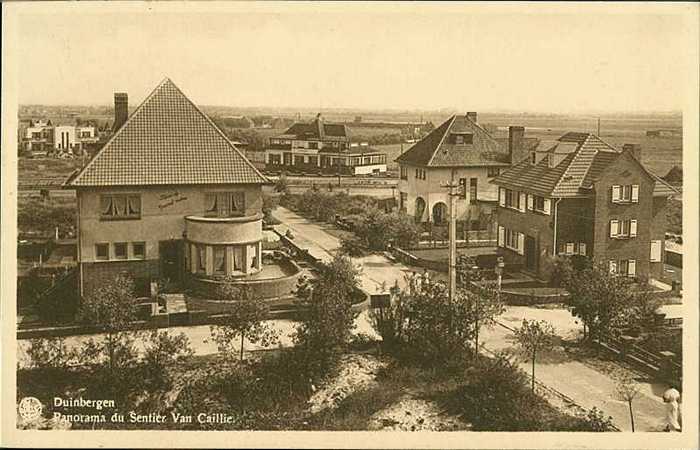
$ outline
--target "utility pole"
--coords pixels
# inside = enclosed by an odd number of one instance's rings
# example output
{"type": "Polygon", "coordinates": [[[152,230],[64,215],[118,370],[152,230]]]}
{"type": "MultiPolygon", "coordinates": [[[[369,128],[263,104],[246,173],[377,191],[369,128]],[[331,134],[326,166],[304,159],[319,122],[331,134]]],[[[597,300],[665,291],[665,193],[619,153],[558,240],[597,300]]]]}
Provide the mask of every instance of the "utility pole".
{"type": "Polygon", "coordinates": [[[601,137],[600,136],[600,117],[598,117],[597,124],[597,136],[601,137]]]}
{"type": "Polygon", "coordinates": [[[456,294],[456,206],[455,204],[457,195],[459,196],[460,185],[454,181],[454,173],[452,173],[452,178],[450,182],[442,184],[443,187],[448,189],[449,205],[448,211],[449,217],[449,289],[450,301],[453,302],[456,294]]]}

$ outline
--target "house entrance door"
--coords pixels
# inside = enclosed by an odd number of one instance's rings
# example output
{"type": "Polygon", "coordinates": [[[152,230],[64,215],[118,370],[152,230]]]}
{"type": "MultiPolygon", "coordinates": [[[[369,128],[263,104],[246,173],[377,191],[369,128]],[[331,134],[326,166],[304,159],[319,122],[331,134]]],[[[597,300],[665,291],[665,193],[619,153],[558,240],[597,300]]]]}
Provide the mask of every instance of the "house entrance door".
{"type": "Polygon", "coordinates": [[[524,250],[525,254],[525,263],[526,269],[530,271],[535,272],[537,268],[537,257],[536,242],[534,238],[526,235],[525,238],[525,246],[524,250]]]}
{"type": "Polygon", "coordinates": [[[183,264],[183,240],[168,240],[159,242],[160,273],[162,278],[168,279],[172,282],[178,283],[181,281],[181,277],[183,264]]]}

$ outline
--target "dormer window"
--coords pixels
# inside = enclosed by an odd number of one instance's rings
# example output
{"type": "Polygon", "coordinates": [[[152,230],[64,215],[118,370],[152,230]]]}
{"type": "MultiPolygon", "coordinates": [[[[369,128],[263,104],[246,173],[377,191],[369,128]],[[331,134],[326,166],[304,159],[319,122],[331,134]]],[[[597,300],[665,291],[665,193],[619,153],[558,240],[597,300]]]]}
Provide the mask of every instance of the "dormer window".
{"type": "Polygon", "coordinates": [[[451,140],[453,144],[459,145],[472,144],[473,142],[473,134],[465,132],[458,132],[452,133],[451,140]]]}

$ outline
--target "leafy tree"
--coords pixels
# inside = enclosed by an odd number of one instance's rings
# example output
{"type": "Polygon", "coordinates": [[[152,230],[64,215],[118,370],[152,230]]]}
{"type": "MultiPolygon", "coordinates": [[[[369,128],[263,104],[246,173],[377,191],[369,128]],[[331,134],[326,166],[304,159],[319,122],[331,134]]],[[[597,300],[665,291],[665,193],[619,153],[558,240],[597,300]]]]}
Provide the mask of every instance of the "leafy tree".
{"type": "Polygon", "coordinates": [[[142,368],[144,372],[144,378],[151,387],[155,388],[170,387],[172,383],[172,380],[168,373],[167,369],[172,366],[194,354],[186,335],[182,333],[175,335],[167,331],[159,331],[156,329],[151,331],[145,343],[145,348],[142,361],[142,368]]]}
{"type": "Polygon", "coordinates": [[[136,352],[134,344],[134,336],[133,323],[137,318],[136,297],[134,293],[134,284],[132,279],[122,275],[118,275],[110,282],[96,288],[90,295],[83,299],[78,315],[79,320],[86,324],[95,326],[101,333],[101,337],[89,339],[82,347],[83,358],[100,363],[101,359],[106,359],[106,381],[118,388],[118,379],[136,365],[136,352]]]}
{"type": "Polygon", "coordinates": [[[354,320],[356,315],[351,308],[353,296],[358,285],[358,271],[349,258],[337,254],[331,262],[322,266],[318,277],[314,279],[305,278],[299,282],[297,292],[300,306],[303,310],[301,319],[296,329],[295,342],[306,354],[311,357],[309,363],[314,365],[313,372],[321,373],[328,369],[331,361],[347,344],[354,326],[354,320]]]}
{"type": "Polygon", "coordinates": [[[635,429],[633,410],[633,402],[640,392],[640,387],[632,377],[627,376],[617,382],[616,387],[616,391],[621,400],[625,401],[628,404],[630,416],[632,433],[635,429]]]}
{"type": "Polygon", "coordinates": [[[286,174],[282,173],[279,177],[275,183],[274,188],[275,192],[282,193],[288,193],[289,191],[289,187],[287,178],[286,174]]]}
{"type": "Polygon", "coordinates": [[[595,264],[590,264],[581,270],[573,272],[563,283],[565,288],[570,294],[569,301],[572,308],[572,314],[582,320],[584,327],[584,339],[594,339],[619,327],[620,320],[625,310],[632,301],[634,294],[632,290],[632,282],[629,278],[613,275],[603,265],[595,264]]]}
{"type": "Polygon", "coordinates": [[[264,215],[264,219],[266,223],[271,224],[276,223],[280,223],[272,216],[272,212],[279,206],[280,202],[279,196],[275,195],[271,195],[263,194],[263,200],[262,211],[264,215]]]}
{"type": "Polygon", "coordinates": [[[64,369],[78,356],[78,352],[74,349],[68,346],[64,337],[58,337],[54,338],[37,338],[29,340],[29,346],[26,351],[26,353],[33,368],[44,369],[64,369]]]}
{"type": "Polygon", "coordinates": [[[683,172],[681,167],[674,165],[663,178],[666,181],[670,183],[682,183],[683,179],[683,172]]]}
{"type": "Polygon", "coordinates": [[[234,302],[229,314],[217,320],[217,324],[210,327],[212,336],[217,345],[220,352],[230,355],[235,352],[235,341],[239,342],[240,361],[243,362],[244,352],[244,343],[245,339],[252,343],[257,343],[265,347],[273,345],[278,341],[278,331],[267,321],[269,314],[269,307],[264,301],[253,298],[248,288],[235,286],[231,282],[227,281],[222,284],[220,298],[234,302]]]}
{"type": "Polygon", "coordinates": [[[550,350],[554,347],[556,336],[554,329],[548,322],[523,319],[522,325],[514,331],[514,337],[521,350],[532,362],[531,385],[533,392],[535,387],[535,364],[538,353],[550,350]]]}
{"type": "Polygon", "coordinates": [[[363,244],[362,240],[356,237],[352,236],[352,237],[341,238],[341,246],[339,250],[341,254],[346,255],[350,257],[361,257],[366,255],[366,249],[363,244]]]}

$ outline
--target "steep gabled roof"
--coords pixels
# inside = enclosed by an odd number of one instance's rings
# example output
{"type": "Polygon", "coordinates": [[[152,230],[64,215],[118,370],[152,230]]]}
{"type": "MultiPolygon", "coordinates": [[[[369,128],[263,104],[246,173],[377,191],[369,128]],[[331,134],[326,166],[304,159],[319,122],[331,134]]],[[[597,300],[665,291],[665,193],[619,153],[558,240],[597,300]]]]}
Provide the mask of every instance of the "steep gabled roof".
{"type": "MultiPolygon", "coordinates": [[[[586,195],[607,168],[611,166],[623,153],[603,141],[598,136],[588,133],[569,132],[555,141],[541,143],[537,153],[546,155],[536,164],[531,164],[530,160],[524,160],[505,171],[495,178],[491,183],[510,188],[517,189],[548,197],[562,198],[586,195]],[[559,162],[553,167],[549,167],[550,160],[559,162]]],[[[649,171],[638,161],[630,155],[649,176],[655,180],[654,195],[672,195],[679,192],[649,171]]]]}
{"type": "Polygon", "coordinates": [[[169,78],[161,82],[86,166],[65,183],[69,187],[106,186],[165,185],[212,184],[260,184],[269,182],[245,157],[202,111],[188,99],[169,78]]]}
{"type": "Polygon", "coordinates": [[[454,115],[415,144],[395,160],[398,162],[410,165],[432,167],[507,166],[510,156],[506,148],[502,147],[487,131],[466,116],[460,115],[454,115]],[[462,134],[465,133],[472,134],[472,144],[456,144],[450,138],[450,134],[462,134]]]}

